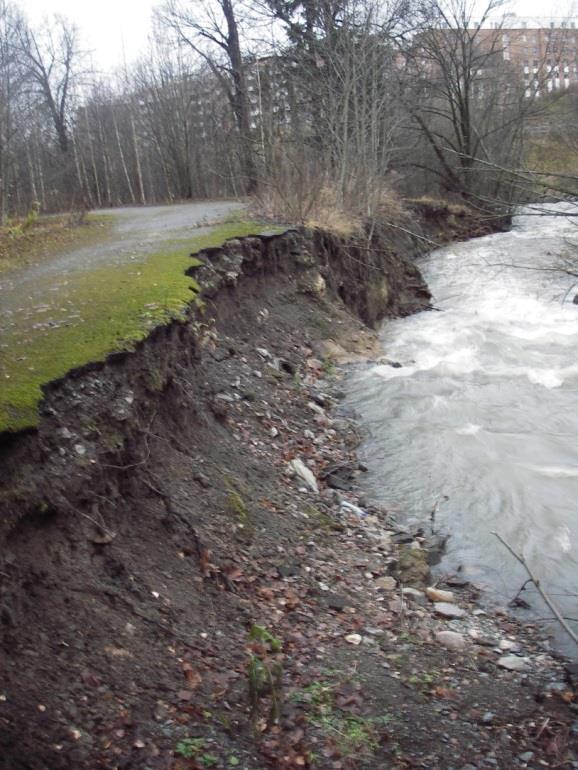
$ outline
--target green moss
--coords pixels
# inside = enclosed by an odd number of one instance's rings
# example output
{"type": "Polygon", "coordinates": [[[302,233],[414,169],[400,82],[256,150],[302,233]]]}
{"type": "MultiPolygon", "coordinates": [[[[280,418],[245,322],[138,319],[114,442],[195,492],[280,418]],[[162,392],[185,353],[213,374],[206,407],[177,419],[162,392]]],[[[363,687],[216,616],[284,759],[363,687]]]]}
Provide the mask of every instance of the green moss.
{"type": "Polygon", "coordinates": [[[156,326],[184,316],[187,308],[199,288],[193,279],[185,275],[185,270],[194,264],[189,252],[221,244],[229,238],[245,236],[265,229],[252,222],[236,222],[219,225],[209,233],[164,244],[163,250],[143,256],[142,260],[73,272],[45,279],[45,305],[34,312],[16,314],[13,325],[4,332],[0,343],[0,431],[14,431],[35,426],[38,420],[37,410],[43,385],[64,375],[72,369],[94,361],[101,361],[111,352],[130,350],[156,326]]]}

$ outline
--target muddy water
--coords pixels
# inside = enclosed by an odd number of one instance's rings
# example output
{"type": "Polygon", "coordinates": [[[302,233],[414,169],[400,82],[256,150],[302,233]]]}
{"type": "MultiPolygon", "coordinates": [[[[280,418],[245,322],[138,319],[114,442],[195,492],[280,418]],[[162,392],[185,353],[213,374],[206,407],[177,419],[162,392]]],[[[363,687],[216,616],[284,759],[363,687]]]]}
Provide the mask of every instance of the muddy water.
{"type": "MultiPolygon", "coordinates": [[[[349,381],[349,404],[356,409],[368,434],[361,452],[368,467],[367,491],[410,523],[428,524],[434,502],[447,495],[436,516],[436,527],[451,534],[441,571],[463,568],[464,574],[490,589],[498,603],[510,601],[525,579],[524,572],[491,534],[495,529],[523,554],[568,616],[578,618],[578,341],[578,305],[571,303],[578,287],[566,295],[573,281],[564,275],[527,269],[549,266],[559,256],[573,252],[578,256],[578,220],[554,215],[570,210],[558,205],[548,217],[532,216],[528,209],[515,219],[513,230],[434,251],[421,265],[440,312],[429,312],[385,324],[381,333],[385,356],[403,366],[371,365],[355,371],[349,381]],[[523,267],[512,270],[511,262],[523,267]]],[[[541,618],[551,615],[530,590],[524,594],[541,618]]]]}

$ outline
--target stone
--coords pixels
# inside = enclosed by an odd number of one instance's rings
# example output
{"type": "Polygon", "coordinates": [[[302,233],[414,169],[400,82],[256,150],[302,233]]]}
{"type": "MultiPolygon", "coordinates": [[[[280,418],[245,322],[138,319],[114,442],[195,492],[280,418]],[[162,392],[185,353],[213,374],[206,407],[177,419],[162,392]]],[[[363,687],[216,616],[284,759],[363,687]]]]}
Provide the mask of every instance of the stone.
{"type": "Polygon", "coordinates": [[[349,501],[341,500],[341,509],[348,513],[354,513],[361,518],[367,516],[367,513],[360,507],[348,502],[349,501]]]}
{"type": "Polygon", "coordinates": [[[514,655],[507,655],[499,658],[497,662],[497,665],[503,668],[511,671],[522,672],[530,670],[531,667],[529,658],[521,657],[514,655]]]}
{"type": "Polygon", "coordinates": [[[527,751],[519,755],[518,758],[521,762],[526,763],[530,762],[533,758],[535,753],[531,751],[527,751]]]}
{"type": "Polygon", "coordinates": [[[331,488],[343,491],[350,491],[352,488],[352,484],[354,477],[354,469],[351,463],[344,463],[346,464],[332,466],[325,470],[321,476],[322,480],[331,488]]]}
{"type": "Polygon", "coordinates": [[[432,587],[427,587],[426,590],[426,594],[428,598],[431,602],[440,602],[455,603],[455,599],[454,594],[450,591],[446,591],[432,587]]]}
{"type": "Polygon", "coordinates": [[[495,715],[493,712],[485,712],[482,717],[481,721],[485,724],[490,724],[494,721],[495,715]]]}
{"type": "Polygon", "coordinates": [[[436,613],[443,617],[453,619],[461,619],[466,615],[466,611],[463,609],[458,607],[454,604],[449,603],[445,602],[435,602],[434,607],[436,613]]]}
{"type": "Polygon", "coordinates": [[[427,602],[426,596],[423,592],[411,587],[403,588],[403,595],[404,599],[423,606],[428,603],[427,602]]]}
{"type": "Polygon", "coordinates": [[[300,575],[301,571],[301,567],[298,563],[290,562],[289,563],[283,564],[277,566],[277,572],[281,578],[285,578],[292,577],[300,575]]]}
{"type": "Polygon", "coordinates": [[[362,640],[362,636],[359,634],[354,633],[345,636],[345,641],[350,644],[357,646],[361,644],[362,640]]]}
{"type": "Polygon", "coordinates": [[[317,482],[313,473],[303,462],[300,458],[294,458],[289,464],[289,466],[294,472],[307,486],[310,490],[318,494],[319,490],[317,482]]]}
{"type": "Polygon", "coordinates": [[[498,644],[498,640],[494,637],[484,635],[477,632],[473,633],[470,631],[474,644],[481,646],[488,647],[494,647],[498,644]]]}
{"type": "Polygon", "coordinates": [[[211,486],[211,482],[208,476],[203,473],[199,471],[193,472],[192,478],[201,486],[206,489],[211,486]]]}
{"type": "Polygon", "coordinates": [[[307,270],[300,278],[298,282],[298,287],[300,292],[311,295],[315,297],[320,298],[324,296],[326,292],[326,282],[322,275],[317,270],[307,270]]]}
{"type": "Polygon", "coordinates": [[[467,579],[456,576],[451,576],[453,577],[446,578],[444,582],[449,586],[455,588],[463,588],[467,587],[470,583],[467,579]]]}
{"type": "Polygon", "coordinates": [[[521,651],[521,646],[519,643],[506,639],[504,639],[499,642],[499,649],[505,652],[517,653],[521,651]]]}
{"type": "Polygon", "coordinates": [[[397,582],[394,577],[389,576],[385,576],[379,578],[375,580],[375,585],[380,589],[384,591],[390,592],[395,590],[397,586],[397,582]]]}
{"type": "Polygon", "coordinates": [[[435,636],[436,641],[444,647],[450,650],[459,651],[465,649],[466,645],[465,637],[461,633],[450,631],[439,631],[435,636]]]}
{"type": "Polygon", "coordinates": [[[347,608],[352,606],[352,602],[346,597],[333,593],[329,593],[321,597],[322,602],[327,608],[332,609],[337,611],[341,611],[347,608]]]}
{"type": "Polygon", "coordinates": [[[430,573],[427,554],[424,550],[416,550],[407,545],[401,545],[399,552],[395,575],[402,584],[420,588],[428,582],[430,573]]]}
{"type": "Polygon", "coordinates": [[[570,662],[566,664],[565,669],[566,675],[568,682],[574,689],[578,690],[578,662],[570,662]]]}

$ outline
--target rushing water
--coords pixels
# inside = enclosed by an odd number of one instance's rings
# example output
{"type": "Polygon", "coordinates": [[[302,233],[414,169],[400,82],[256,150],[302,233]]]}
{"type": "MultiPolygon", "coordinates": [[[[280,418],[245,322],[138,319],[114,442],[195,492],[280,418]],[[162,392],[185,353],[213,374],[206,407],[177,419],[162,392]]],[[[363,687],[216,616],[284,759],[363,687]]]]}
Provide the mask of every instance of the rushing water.
{"type": "MultiPolygon", "coordinates": [[[[466,576],[491,588],[499,602],[508,602],[526,579],[523,570],[491,533],[497,531],[524,556],[567,615],[578,618],[578,352],[578,305],[571,303],[577,288],[567,294],[573,281],[563,274],[525,269],[551,266],[561,254],[578,253],[578,220],[560,216],[536,217],[525,211],[515,219],[512,231],[452,245],[431,253],[421,266],[440,312],[427,312],[383,325],[382,336],[385,356],[403,366],[373,365],[357,370],[350,379],[349,402],[357,411],[369,435],[362,450],[368,468],[366,491],[410,522],[428,524],[433,503],[447,495],[436,516],[436,527],[451,534],[442,570],[452,570],[461,565],[466,576]]],[[[551,615],[528,590],[527,596],[540,616],[551,615]]],[[[557,205],[551,209],[558,214],[569,209],[557,205]]]]}

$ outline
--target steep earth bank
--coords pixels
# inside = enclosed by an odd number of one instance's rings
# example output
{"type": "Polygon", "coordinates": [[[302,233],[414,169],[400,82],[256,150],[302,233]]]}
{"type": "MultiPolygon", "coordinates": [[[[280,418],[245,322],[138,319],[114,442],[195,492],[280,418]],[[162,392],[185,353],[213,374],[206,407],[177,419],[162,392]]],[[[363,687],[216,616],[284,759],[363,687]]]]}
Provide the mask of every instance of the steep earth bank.
{"type": "MultiPolygon", "coordinates": [[[[446,580],[450,594],[427,593],[428,537],[408,532],[355,492],[357,426],[338,410],[340,365],[380,354],[376,337],[368,328],[383,317],[427,309],[430,296],[411,258],[429,248],[427,239],[468,234],[467,215],[432,208],[418,238],[404,224],[374,233],[371,241],[348,242],[321,232],[294,232],[234,240],[199,255],[205,264],[193,273],[204,289],[188,320],[157,329],[135,352],[78,370],[46,389],[39,431],[2,437],[0,595],[0,769],[147,768],[431,768],[572,766],[576,731],[572,671],[553,658],[539,632],[499,613],[485,616],[476,606],[477,591],[453,575],[446,580]]],[[[469,231],[485,226],[470,220],[469,231]]]]}

